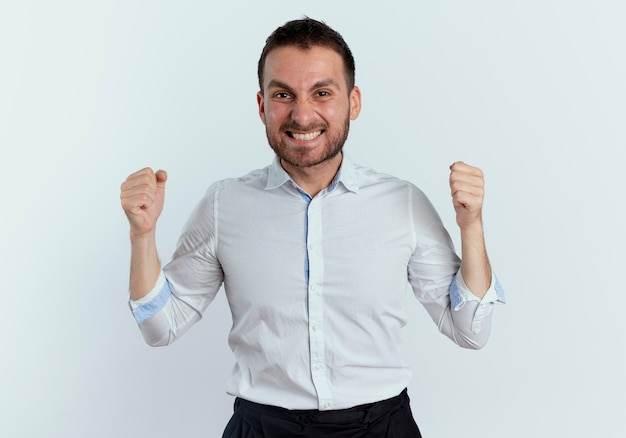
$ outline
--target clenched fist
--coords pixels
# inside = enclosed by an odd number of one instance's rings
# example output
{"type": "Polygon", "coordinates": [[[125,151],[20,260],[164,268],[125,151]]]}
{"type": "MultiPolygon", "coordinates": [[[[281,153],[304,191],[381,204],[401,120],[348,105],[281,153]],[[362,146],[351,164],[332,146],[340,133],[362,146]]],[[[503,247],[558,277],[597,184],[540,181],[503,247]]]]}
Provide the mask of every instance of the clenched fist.
{"type": "Polygon", "coordinates": [[[466,230],[476,226],[482,227],[482,208],[484,196],[484,178],[482,170],[476,167],[471,166],[462,162],[455,162],[450,167],[450,185],[453,203],[456,213],[456,220],[458,225],[462,230],[466,230]]]}
{"type": "Polygon", "coordinates": [[[162,211],[164,203],[164,195],[165,185],[167,178],[167,173],[161,169],[155,173],[151,168],[145,168],[128,176],[126,180],[121,186],[121,201],[122,207],[130,223],[131,235],[139,236],[153,232],[156,227],[156,222],[162,211]]]}

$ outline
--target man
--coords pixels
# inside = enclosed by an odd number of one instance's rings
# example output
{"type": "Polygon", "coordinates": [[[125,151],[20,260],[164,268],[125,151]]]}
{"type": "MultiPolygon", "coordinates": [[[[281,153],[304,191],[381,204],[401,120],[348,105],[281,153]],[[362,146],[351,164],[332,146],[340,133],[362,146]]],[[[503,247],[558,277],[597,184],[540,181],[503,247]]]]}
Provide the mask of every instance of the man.
{"type": "Polygon", "coordinates": [[[451,166],[450,185],[462,242],[462,263],[455,254],[446,230],[426,197],[411,184],[354,164],[341,152],[351,123],[361,111],[361,92],[354,84],[354,59],[342,36],[322,23],[308,18],[285,23],[268,38],[259,62],[258,110],[276,159],[270,166],[236,179],[220,181],[211,186],[188,220],[171,262],[161,270],[155,243],[155,225],[163,207],[166,172],[144,169],[129,176],[121,188],[122,205],[130,223],[131,249],[130,304],[144,337],[150,345],[168,345],[200,318],[223,283],[233,318],[229,341],[237,361],[226,390],[236,397],[235,411],[223,437],[420,437],[420,433],[410,411],[406,388],[411,374],[400,353],[400,330],[406,322],[403,304],[407,281],[442,333],[464,348],[481,348],[489,335],[492,303],[504,300],[486,255],[481,218],[483,179],[481,170],[457,161],[451,166]]]}

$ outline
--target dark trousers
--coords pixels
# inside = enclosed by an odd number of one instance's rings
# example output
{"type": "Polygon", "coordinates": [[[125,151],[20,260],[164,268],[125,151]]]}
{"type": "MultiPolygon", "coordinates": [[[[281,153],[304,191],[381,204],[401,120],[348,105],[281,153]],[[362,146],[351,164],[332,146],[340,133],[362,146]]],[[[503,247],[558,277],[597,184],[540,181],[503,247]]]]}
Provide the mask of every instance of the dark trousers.
{"type": "Polygon", "coordinates": [[[255,403],[237,398],[234,405],[234,413],[225,430],[222,438],[364,438],[422,438],[419,429],[413,418],[406,388],[400,395],[387,400],[346,409],[330,411],[289,410],[255,403]]]}

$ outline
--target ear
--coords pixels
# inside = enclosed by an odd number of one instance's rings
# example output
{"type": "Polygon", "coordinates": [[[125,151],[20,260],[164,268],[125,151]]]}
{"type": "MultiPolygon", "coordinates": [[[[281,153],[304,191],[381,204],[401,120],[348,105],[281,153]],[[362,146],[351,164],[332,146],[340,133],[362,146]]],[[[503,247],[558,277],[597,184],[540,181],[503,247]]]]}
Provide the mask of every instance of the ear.
{"type": "Polygon", "coordinates": [[[350,101],[350,120],[356,120],[360,113],[361,107],[361,93],[359,87],[354,86],[351,92],[349,97],[350,101]]]}
{"type": "Polygon", "coordinates": [[[265,114],[264,102],[264,98],[262,93],[260,90],[257,94],[257,103],[258,107],[259,115],[264,125],[266,123],[265,114]]]}

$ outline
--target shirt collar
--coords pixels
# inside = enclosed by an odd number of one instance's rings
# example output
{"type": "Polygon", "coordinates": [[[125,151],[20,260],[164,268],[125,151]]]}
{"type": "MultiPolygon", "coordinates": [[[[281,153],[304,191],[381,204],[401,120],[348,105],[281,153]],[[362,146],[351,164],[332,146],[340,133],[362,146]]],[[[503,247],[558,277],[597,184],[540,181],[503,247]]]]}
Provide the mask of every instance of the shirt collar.
{"type": "MultiPolygon", "coordinates": [[[[346,189],[355,193],[358,193],[359,189],[358,177],[355,165],[349,157],[344,152],[343,154],[342,163],[329,188],[330,192],[336,187],[338,183],[342,183],[346,189]]],[[[268,178],[266,188],[266,190],[270,190],[275,189],[292,180],[288,173],[281,166],[279,157],[276,155],[268,170],[268,178]]]]}
{"type": "Polygon", "coordinates": [[[355,193],[359,193],[359,181],[356,166],[352,160],[343,152],[343,158],[342,163],[338,172],[338,178],[336,177],[334,181],[341,182],[347,190],[355,193]]]}
{"type": "Polygon", "coordinates": [[[279,157],[275,156],[273,161],[268,170],[268,178],[266,188],[266,190],[270,190],[275,189],[281,186],[287,182],[291,180],[291,179],[287,172],[281,166],[279,157]]]}

